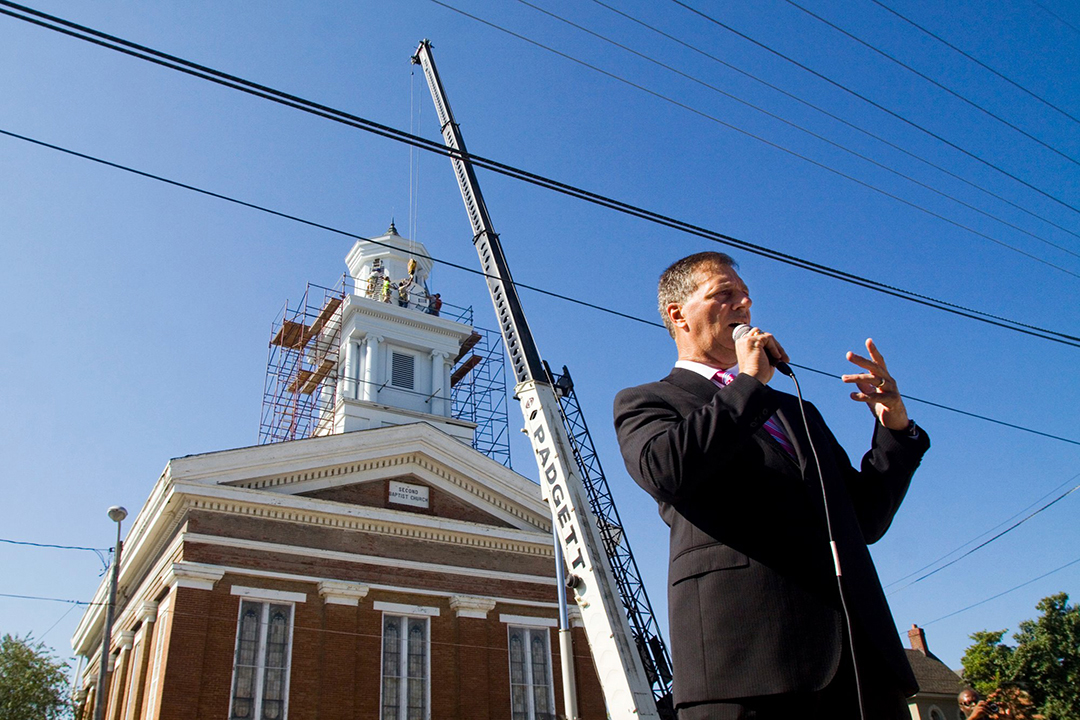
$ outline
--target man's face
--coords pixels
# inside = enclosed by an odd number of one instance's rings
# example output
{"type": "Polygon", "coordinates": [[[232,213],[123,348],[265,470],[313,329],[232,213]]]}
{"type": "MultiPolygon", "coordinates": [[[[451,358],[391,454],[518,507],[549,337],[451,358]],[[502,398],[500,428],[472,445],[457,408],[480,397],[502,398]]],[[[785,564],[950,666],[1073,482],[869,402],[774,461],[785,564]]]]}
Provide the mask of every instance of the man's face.
{"type": "Polygon", "coordinates": [[[752,303],[746,285],[732,267],[710,263],[700,266],[695,273],[697,287],[682,304],[668,306],[669,316],[676,328],[676,342],[681,359],[693,360],[726,369],[736,364],[737,360],[732,332],[737,325],[750,322],[750,307],[752,303]]]}

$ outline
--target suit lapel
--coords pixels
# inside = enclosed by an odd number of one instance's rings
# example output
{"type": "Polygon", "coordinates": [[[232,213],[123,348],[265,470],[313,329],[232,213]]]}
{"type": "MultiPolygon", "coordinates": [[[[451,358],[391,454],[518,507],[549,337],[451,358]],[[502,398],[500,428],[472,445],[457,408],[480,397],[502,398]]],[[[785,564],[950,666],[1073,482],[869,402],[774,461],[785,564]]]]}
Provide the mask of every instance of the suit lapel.
{"type": "Polygon", "coordinates": [[[674,368],[664,380],[698,397],[704,402],[711,402],[714,396],[721,389],[711,381],[695,372],[681,368],[674,368]]]}
{"type": "MultiPolygon", "coordinates": [[[[798,467],[803,475],[808,464],[803,448],[807,447],[797,404],[797,400],[788,395],[781,393],[781,405],[776,414],[784,430],[796,451],[797,457],[793,458],[762,426],[753,434],[757,441],[798,467]]],[[[703,403],[711,402],[715,394],[721,390],[715,383],[695,372],[681,368],[674,368],[665,380],[701,399],[703,403]]]]}
{"type": "MultiPolygon", "coordinates": [[[[784,394],[780,405],[775,415],[778,420],[788,439],[794,447],[796,454],[795,460],[804,478],[809,464],[809,455],[810,451],[806,431],[803,425],[797,398],[784,394]]],[[[787,455],[786,451],[781,450],[787,455]]]]}

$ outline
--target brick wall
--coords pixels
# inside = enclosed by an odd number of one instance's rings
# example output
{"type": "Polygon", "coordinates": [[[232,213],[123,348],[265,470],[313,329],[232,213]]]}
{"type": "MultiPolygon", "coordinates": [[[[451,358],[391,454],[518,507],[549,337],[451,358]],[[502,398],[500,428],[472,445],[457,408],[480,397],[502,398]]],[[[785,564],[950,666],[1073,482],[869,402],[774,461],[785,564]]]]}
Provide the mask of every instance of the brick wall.
{"type": "MultiPolygon", "coordinates": [[[[289,720],[344,720],[378,718],[381,680],[382,612],[374,610],[373,603],[379,601],[439,608],[439,615],[430,618],[430,691],[432,720],[501,720],[509,716],[510,702],[507,626],[499,621],[499,613],[555,617],[555,610],[498,603],[485,619],[458,617],[446,597],[373,590],[355,606],[325,603],[316,584],[226,574],[211,590],[175,588],[167,637],[165,672],[159,686],[161,705],[160,720],[223,720],[228,717],[240,597],[231,594],[232,585],[304,593],[307,601],[295,603],[288,699],[289,720]]],[[[580,710],[583,720],[603,720],[606,714],[583,630],[574,629],[575,657],[580,710]]],[[[557,708],[561,716],[562,696],[557,632],[550,631],[551,665],[557,708]]],[[[149,684],[153,653],[152,643],[148,649],[150,668],[146,673],[149,684]]]]}
{"type": "MultiPolygon", "coordinates": [[[[388,534],[308,525],[262,518],[245,517],[208,511],[192,511],[188,517],[188,530],[194,533],[257,541],[306,548],[453,565],[466,568],[476,568],[554,577],[553,554],[535,555],[475,546],[436,542],[420,538],[400,537],[388,534]]],[[[191,542],[187,542],[184,551],[185,559],[190,559],[191,542]]]]}

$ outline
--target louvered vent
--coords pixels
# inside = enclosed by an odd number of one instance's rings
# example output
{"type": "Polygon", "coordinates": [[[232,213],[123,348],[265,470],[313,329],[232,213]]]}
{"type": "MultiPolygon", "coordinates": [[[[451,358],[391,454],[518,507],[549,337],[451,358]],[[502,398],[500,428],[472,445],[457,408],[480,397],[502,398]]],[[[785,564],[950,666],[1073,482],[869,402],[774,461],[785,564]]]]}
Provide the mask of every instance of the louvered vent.
{"type": "Polygon", "coordinates": [[[411,355],[392,351],[391,382],[392,386],[411,390],[414,389],[414,378],[415,358],[411,355]]]}

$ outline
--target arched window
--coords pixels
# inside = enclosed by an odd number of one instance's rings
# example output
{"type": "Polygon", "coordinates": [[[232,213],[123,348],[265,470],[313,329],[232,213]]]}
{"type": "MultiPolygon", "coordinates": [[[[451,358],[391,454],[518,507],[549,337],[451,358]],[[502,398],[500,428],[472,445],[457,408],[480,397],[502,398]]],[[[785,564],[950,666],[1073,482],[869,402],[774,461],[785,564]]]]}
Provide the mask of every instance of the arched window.
{"type": "Polygon", "coordinates": [[[555,720],[553,690],[551,680],[551,660],[547,628],[509,627],[509,638],[512,720],[555,720]]]}
{"type": "Polygon", "coordinates": [[[428,619],[389,615],[384,616],[383,632],[381,720],[428,720],[429,682],[428,664],[429,660],[428,619]]]}
{"type": "Polygon", "coordinates": [[[244,600],[241,604],[234,662],[230,720],[282,720],[285,716],[291,641],[292,605],[244,600]]]}

